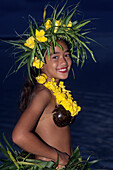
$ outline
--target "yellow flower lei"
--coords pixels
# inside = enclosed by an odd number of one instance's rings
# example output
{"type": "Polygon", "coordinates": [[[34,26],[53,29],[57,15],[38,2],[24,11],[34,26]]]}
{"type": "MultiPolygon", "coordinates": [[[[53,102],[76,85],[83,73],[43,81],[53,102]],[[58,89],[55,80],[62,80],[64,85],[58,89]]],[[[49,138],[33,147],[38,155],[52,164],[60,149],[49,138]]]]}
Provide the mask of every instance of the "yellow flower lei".
{"type": "Polygon", "coordinates": [[[77,105],[77,102],[75,101],[73,101],[72,94],[71,96],[70,91],[65,89],[64,82],[60,81],[59,85],[56,84],[58,83],[56,83],[54,78],[51,79],[51,81],[46,82],[47,76],[44,74],[39,75],[41,76],[36,77],[37,82],[44,85],[44,86],[50,90],[52,90],[55,97],[56,97],[56,101],[58,105],[62,105],[66,110],[70,111],[72,117],[73,116],[74,116],[78,114],[78,113],[81,109],[81,107],[77,105]]]}

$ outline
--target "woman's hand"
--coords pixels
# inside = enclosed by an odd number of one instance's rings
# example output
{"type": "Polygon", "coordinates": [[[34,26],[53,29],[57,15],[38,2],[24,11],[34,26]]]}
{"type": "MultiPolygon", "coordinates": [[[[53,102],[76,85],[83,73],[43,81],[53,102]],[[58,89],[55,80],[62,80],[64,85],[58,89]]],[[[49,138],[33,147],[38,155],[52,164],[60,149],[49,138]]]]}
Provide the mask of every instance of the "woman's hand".
{"type": "Polygon", "coordinates": [[[69,155],[67,153],[61,152],[55,149],[54,149],[57,154],[55,155],[58,155],[54,157],[56,157],[56,159],[52,159],[41,156],[37,156],[39,155],[35,156],[35,159],[40,160],[47,161],[51,161],[56,162],[58,157],[59,159],[58,168],[61,167],[66,166],[68,164],[69,160],[69,155]]]}
{"type": "Polygon", "coordinates": [[[66,166],[68,164],[70,156],[66,153],[62,152],[59,151],[55,149],[59,158],[59,165],[66,166]]]}

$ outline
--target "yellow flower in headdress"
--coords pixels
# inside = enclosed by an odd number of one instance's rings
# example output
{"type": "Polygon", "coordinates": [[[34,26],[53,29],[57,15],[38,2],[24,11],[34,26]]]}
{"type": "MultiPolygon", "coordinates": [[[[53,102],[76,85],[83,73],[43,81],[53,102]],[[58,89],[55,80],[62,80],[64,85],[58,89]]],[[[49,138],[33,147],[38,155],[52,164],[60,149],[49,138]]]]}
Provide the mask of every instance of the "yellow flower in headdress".
{"type": "Polygon", "coordinates": [[[41,84],[44,84],[46,82],[47,76],[45,74],[41,74],[41,75],[36,77],[37,82],[41,84]]]}
{"type": "Polygon", "coordinates": [[[39,32],[36,28],[36,34],[35,32],[36,38],[39,42],[43,42],[47,41],[47,38],[44,36],[45,34],[44,30],[40,30],[39,32]]]}
{"type": "Polygon", "coordinates": [[[46,30],[50,28],[51,28],[51,24],[52,24],[51,20],[47,20],[47,22],[45,24],[45,28],[46,30]]]}
{"type": "Polygon", "coordinates": [[[56,33],[58,29],[58,28],[61,24],[62,23],[58,20],[55,21],[55,26],[54,33],[56,33]]]}
{"type": "Polygon", "coordinates": [[[30,37],[26,40],[26,44],[25,42],[24,45],[32,49],[34,48],[35,44],[35,38],[32,36],[30,37]]]}
{"type": "Polygon", "coordinates": [[[63,27],[66,27],[65,23],[64,25],[63,23],[63,27]]]}
{"type": "Polygon", "coordinates": [[[72,27],[72,22],[70,20],[67,26],[68,27],[72,27]]]}
{"type": "Polygon", "coordinates": [[[35,68],[40,69],[44,64],[42,61],[41,62],[39,58],[38,60],[36,56],[33,61],[32,66],[37,67],[35,68]]]}
{"type": "MultiPolygon", "coordinates": [[[[67,27],[72,27],[72,22],[70,20],[67,26],[67,27]]],[[[69,30],[70,28],[67,29],[69,30]]]]}

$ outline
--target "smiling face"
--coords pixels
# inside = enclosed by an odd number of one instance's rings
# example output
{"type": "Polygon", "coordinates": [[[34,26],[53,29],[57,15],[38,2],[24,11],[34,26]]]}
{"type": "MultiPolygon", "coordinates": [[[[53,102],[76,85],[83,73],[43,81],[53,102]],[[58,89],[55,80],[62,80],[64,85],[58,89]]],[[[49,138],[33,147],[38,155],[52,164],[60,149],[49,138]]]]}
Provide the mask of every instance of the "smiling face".
{"type": "Polygon", "coordinates": [[[65,42],[61,40],[56,41],[62,46],[63,50],[61,49],[57,46],[55,46],[54,51],[54,53],[52,53],[52,50],[50,46],[50,59],[49,59],[47,54],[46,53],[45,58],[46,64],[43,66],[42,71],[43,72],[47,75],[49,81],[52,79],[50,78],[55,78],[55,79],[58,83],[59,79],[66,79],[68,76],[71,65],[70,51],[69,50],[65,42]]]}

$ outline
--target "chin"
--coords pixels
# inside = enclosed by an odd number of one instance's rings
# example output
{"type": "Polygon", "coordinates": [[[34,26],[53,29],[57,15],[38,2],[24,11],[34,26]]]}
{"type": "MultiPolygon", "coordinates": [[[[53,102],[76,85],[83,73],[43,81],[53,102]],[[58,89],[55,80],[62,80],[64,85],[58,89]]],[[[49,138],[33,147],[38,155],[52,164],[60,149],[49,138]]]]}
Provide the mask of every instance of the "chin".
{"type": "Polygon", "coordinates": [[[59,79],[62,79],[63,80],[68,78],[68,74],[64,74],[66,75],[61,75],[60,74],[59,79]]]}

